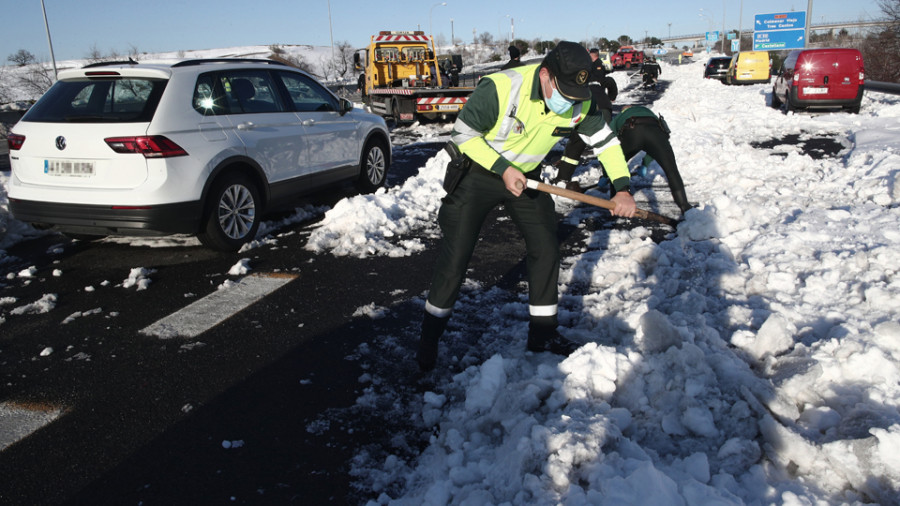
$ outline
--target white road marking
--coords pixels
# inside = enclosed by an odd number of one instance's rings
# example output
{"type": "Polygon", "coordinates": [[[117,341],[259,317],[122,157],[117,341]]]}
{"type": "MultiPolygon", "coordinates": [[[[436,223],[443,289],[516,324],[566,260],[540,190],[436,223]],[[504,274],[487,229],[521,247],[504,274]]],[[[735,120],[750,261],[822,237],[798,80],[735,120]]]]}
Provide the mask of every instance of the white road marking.
{"type": "Polygon", "coordinates": [[[165,339],[180,337],[195,337],[215,326],[298,277],[294,275],[284,275],[272,274],[258,275],[254,274],[243,278],[231,285],[215,292],[164,318],[141,330],[140,333],[165,339]]]}
{"type": "Polygon", "coordinates": [[[0,453],[11,445],[58,418],[63,411],[59,408],[51,406],[30,405],[8,402],[1,402],[0,407],[0,453]]]}

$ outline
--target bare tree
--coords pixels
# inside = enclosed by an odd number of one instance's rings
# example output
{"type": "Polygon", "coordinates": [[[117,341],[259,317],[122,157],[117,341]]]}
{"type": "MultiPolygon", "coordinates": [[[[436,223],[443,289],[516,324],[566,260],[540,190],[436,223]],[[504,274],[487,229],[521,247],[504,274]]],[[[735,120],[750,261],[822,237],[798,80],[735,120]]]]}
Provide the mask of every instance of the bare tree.
{"type": "Polygon", "coordinates": [[[900,81],[900,61],[896,56],[900,47],[900,41],[893,30],[885,30],[880,33],[869,36],[859,48],[863,55],[866,73],[866,78],[871,80],[896,83],[900,81]]]}
{"type": "Polygon", "coordinates": [[[493,42],[493,37],[491,33],[489,32],[482,32],[478,37],[478,43],[486,46],[487,45],[491,45],[493,42]]]}
{"type": "Polygon", "coordinates": [[[48,69],[41,64],[33,64],[26,73],[19,77],[19,87],[35,100],[45,93],[51,87],[53,83],[52,69],[48,69]]]}
{"type": "Polygon", "coordinates": [[[859,48],[863,55],[866,72],[866,78],[874,81],[895,82],[900,82],[900,34],[900,0],[879,0],[878,4],[890,25],[885,29],[879,32],[870,34],[862,43],[859,48]]]}
{"type": "Polygon", "coordinates": [[[335,47],[337,51],[337,61],[334,62],[336,74],[343,78],[353,68],[352,59],[354,50],[350,43],[346,41],[339,41],[335,47]]]}
{"type": "Polygon", "coordinates": [[[270,59],[281,62],[300,69],[312,74],[313,73],[309,64],[303,60],[303,59],[300,55],[294,56],[285,53],[281,55],[273,53],[269,55],[270,59]]]}
{"type": "Polygon", "coordinates": [[[96,63],[102,61],[104,58],[102,51],[100,51],[95,42],[91,47],[87,55],[86,54],[86,59],[91,63],[96,63]]]}
{"type": "MultiPolygon", "coordinates": [[[[0,66],[0,104],[8,103],[12,101],[12,96],[9,90],[13,87],[8,83],[8,74],[6,66],[0,66]]],[[[0,132],[1,134],[6,132],[0,132]]]]}
{"type": "Polygon", "coordinates": [[[30,52],[24,49],[19,49],[17,52],[8,56],[7,60],[12,63],[20,67],[32,64],[37,61],[35,56],[30,52]]]}
{"type": "Polygon", "coordinates": [[[129,58],[135,61],[139,61],[140,52],[136,44],[129,44],[129,48],[128,53],[129,58]]]}
{"type": "Polygon", "coordinates": [[[895,32],[900,29],[900,0],[879,0],[878,4],[888,20],[892,22],[892,28],[895,32]]]}

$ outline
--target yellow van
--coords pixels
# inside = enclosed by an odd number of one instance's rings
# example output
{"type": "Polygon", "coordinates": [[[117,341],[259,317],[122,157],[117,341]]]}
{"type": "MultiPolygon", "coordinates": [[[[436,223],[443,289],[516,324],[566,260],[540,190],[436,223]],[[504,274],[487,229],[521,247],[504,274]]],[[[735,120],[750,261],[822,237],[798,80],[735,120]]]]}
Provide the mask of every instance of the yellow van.
{"type": "Polygon", "coordinates": [[[726,74],[725,80],[726,84],[740,84],[769,83],[771,66],[770,59],[768,51],[748,51],[735,53],[732,58],[729,68],[726,74]]]}

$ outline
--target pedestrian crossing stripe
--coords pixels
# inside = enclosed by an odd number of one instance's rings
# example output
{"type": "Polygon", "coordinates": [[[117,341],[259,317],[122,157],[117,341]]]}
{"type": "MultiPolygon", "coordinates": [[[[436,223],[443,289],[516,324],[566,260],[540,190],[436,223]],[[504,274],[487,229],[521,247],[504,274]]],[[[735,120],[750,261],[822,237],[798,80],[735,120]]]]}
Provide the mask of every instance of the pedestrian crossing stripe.
{"type": "Polygon", "coordinates": [[[8,447],[55,420],[62,414],[63,409],[53,406],[30,403],[0,402],[0,453],[8,447]]]}
{"type": "Polygon", "coordinates": [[[141,334],[167,339],[182,337],[190,338],[195,337],[212,328],[295,279],[298,275],[288,274],[255,274],[245,277],[232,284],[213,293],[156,322],[141,330],[141,334]]]}

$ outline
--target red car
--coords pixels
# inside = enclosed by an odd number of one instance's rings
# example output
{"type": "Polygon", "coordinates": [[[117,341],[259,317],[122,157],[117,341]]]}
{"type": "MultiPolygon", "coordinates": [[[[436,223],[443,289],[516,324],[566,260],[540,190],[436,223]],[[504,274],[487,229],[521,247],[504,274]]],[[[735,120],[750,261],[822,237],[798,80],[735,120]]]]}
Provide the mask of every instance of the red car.
{"type": "Polygon", "coordinates": [[[852,113],[858,113],[864,90],[864,63],[861,53],[857,49],[841,48],[793,50],[785,60],[782,69],[777,73],[772,93],[772,107],[779,108],[783,107],[786,112],[801,109],[842,108],[852,113]]]}

